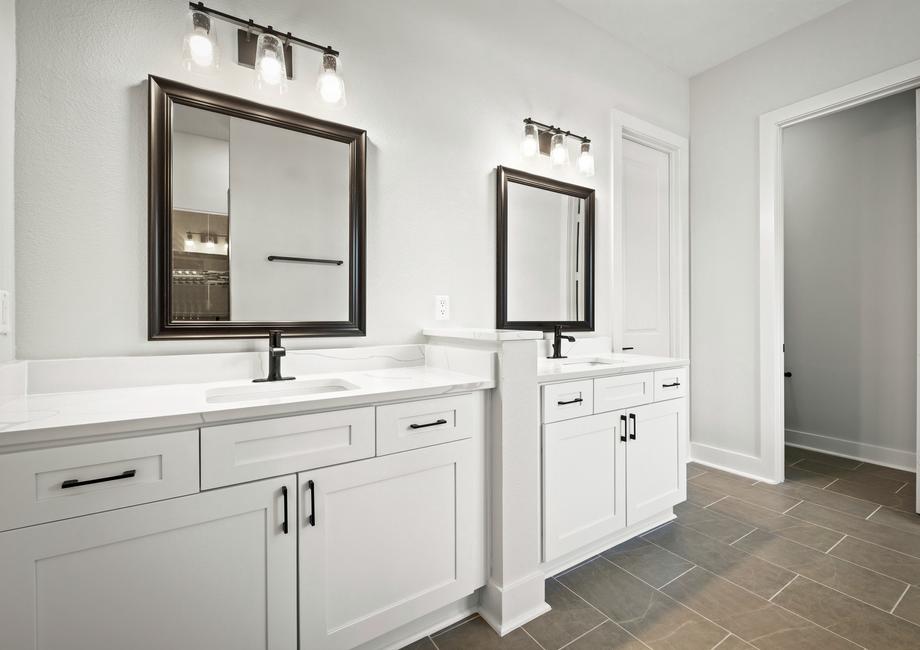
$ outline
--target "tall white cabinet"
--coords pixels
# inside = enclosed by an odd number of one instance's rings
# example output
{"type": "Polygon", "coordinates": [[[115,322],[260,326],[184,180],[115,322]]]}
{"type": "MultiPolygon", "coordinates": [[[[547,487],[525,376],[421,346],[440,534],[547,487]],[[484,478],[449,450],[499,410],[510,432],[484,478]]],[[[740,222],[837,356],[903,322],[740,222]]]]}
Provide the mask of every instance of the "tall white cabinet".
{"type": "Polygon", "coordinates": [[[686,468],[688,444],[686,368],[680,368],[550,384],[543,386],[543,558],[546,563],[564,557],[627,528],[667,513],[672,506],[686,499],[686,468]],[[593,396],[577,404],[591,403],[587,413],[572,410],[570,393],[576,389],[585,395],[593,389],[593,396]]]}

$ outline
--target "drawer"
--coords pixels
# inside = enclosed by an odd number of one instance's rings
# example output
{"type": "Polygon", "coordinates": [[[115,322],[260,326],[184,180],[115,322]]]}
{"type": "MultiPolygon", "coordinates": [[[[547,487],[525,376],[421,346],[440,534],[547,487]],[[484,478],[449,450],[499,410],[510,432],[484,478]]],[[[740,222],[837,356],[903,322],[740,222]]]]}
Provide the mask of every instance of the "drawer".
{"type": "Polygon", "coordinates": [[[198,492],[198,431],[185,432],[112,440],[46,449],[17,452],[0,455],[0,530],[4,530],[114,509],[198,492]]]}
{"type": "Polygon", "coordinates": [[[660,401],[687,396],[688,374],[687,367],[654,371],[654,401],[660,401]]]}
{"type": "Polygon", "coordinates": [[[595,412],[599,413],[629,408],[649,403],[653,400],[653,373],[638,373],[599,378],[595,380],[594,389],[594,404],[595,412]]]}
{"type": "Polygon", "coordinates": [[[473,393],[454,396],[386,405],[377,407],[377,455],[384,455],[472,437],[475,432],[482,426],[482,415],[475,406],[473,393]]]}
{"type": "Polygon", "coordinates": [[[549,423],[592,414],[593,410],[594,395],[593,380],[584,380],[544,385],[543,390],[543,423],[549,423]]]}
{"type": "Polygon", "coordinates": [[[201,428],[201,488],[205,489],[234,484],[275,476],[371,457],[375,455],[374,426],[374,407],[360,408],[201,428]]]}

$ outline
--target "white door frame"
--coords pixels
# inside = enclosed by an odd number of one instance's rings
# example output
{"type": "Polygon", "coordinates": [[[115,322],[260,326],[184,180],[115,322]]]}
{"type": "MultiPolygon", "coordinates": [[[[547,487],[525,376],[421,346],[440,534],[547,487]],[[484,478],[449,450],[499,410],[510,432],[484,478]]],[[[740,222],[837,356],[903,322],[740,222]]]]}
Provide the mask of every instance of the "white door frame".
{"type": "Polygon", "coordinates": [[[854,107],[920,86],[920,60],[889,70],[762,115],[760,119],[760,234],[759,238],[760,262],[759,318],[760,330],[760,446],[761,476],[772,481],[784,481],[784,359],[783,355],[784,331],[784,263],[782,162],[782,128],[854,107]]]}
{"type": "Polygon", "coordinates": [[[614,297],[623,295],[623,217],[624,213],[623,192],[623,140],[627,139],[668,154],[669,159],[670,219],[670,333],[672,356],[690,358],[689,311],[689,146],[686,138],[618,110],[611,110],[612,253],[613,291],[611,333],[615,350],[620,348],[623,322],[622,302],[614,297]]]}

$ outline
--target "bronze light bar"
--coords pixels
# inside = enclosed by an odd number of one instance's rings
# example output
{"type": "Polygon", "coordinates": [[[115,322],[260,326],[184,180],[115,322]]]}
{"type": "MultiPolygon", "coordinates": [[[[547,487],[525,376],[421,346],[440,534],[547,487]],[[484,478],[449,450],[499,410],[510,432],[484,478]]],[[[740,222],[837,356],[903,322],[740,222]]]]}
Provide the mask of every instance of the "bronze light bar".
{"type": "Polygon", "coordinates": [[[543,131],[548,132],[551,134],[564,134],[568,137],[570,137],[585,143],[589,143],[590,139],[584,136],[580,136],[556,126],[539,122],[529,117],[523,120],[524,124],[530,124],[534,125],[543,131]]]}

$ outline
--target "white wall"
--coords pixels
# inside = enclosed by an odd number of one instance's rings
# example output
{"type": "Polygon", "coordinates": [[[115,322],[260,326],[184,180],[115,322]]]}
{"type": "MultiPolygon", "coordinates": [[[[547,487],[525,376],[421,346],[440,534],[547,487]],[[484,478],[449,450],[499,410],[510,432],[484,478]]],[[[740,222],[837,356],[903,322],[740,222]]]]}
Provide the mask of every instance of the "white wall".
{"type": "MultiPolygon", "coordinates": [[[[368,131],[368,337],[289,341],[292,348],[420,341],[419,327],[434,324],[434,294],[451,296],[451,326],[495,326],[495,167],[500,164],[550,174],[547,163],[524,164],[519,155],[521,120],[529,115],[592,137],[597,155],[597,212],[598,218],[597,317],[600,333],[608,334],[610,281],[609,109],[618,108],[684,135],[689,130],[688,80],[642,56],[550,0],[390,0],[386,2],[280,0],[273,2],[223,0],[219,7],[339,48],[348,87],[348,106],[338,113],[315,99],[314,76],[318,55],[295,47],[295,76],[286,96],[263,95],[254,89],[252,71],[235,65],[231,29],[219,26],[225,65],[217,76],[197,76],[182,71],[180,55],[187,8],[185,0],[85,0],[81,2],[30,0],[19,3],[19,43],[45,43],[20,60],[17,105],[17,281],[19,292],[19,356],[25,358],[263,349],[264,341],[146,342],[146,75],[152,73],[361,127],[368,131]]],[[[553,175],[585,185],[574,172],[553,175]]]]}
{"type": "MultiPolygon", "coordinates": [[[[12,292],[14,288],[14,107],[16,84],[15,17],[15,0],[0,0],[0,289],[12,292]]],[[[11,360],[14,355],[14,331],[7,336],[0,335],[0,362],[11,360]]]]}
{"type": "Polygon", "coordinates": [[[917,207],[915,93],[911,91],[785,129],[783,146],[786,369],[793,373],[786,383],[786,429],[910,452],[916,447],[917,249],[917,207]]]}
{"type": "Polygon", "coordinates": [[[174,209],[213,213],[226,215],[228,211],[228,190],[230,186],[230,141],[176,131],[172,138],[172,205],[174,209]]]}
{"type": "Polygon", "coordinates": [[[726,451],[725,462],[732,463],[732,454],[759,455],[758,271],[758,117],[764,113],[907,62],[920,58],[920,38],[916,37],[920,16],[920,3],[915,0],[855,0],[841,8],[691,79],[691,341],[693,393],[692,425],[693,441],[726,451]]]}

